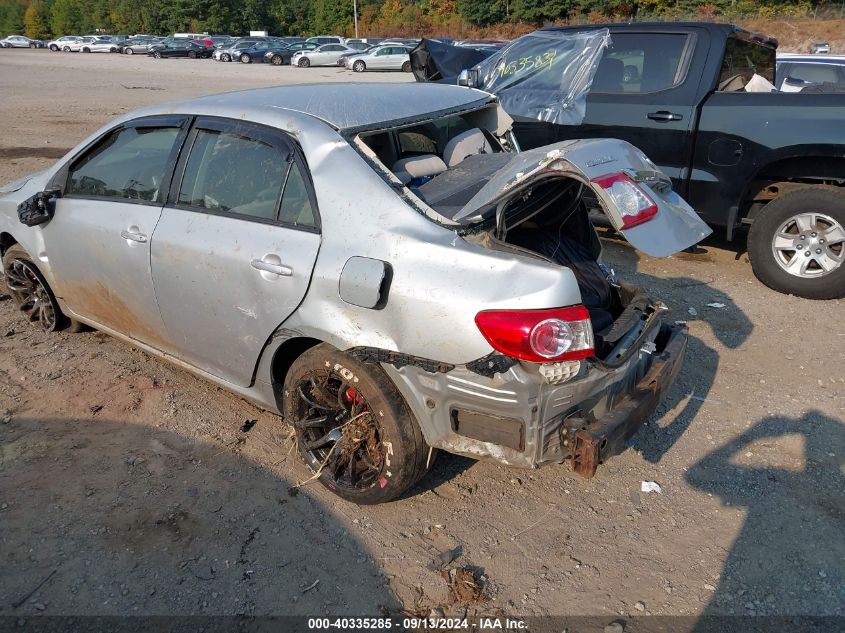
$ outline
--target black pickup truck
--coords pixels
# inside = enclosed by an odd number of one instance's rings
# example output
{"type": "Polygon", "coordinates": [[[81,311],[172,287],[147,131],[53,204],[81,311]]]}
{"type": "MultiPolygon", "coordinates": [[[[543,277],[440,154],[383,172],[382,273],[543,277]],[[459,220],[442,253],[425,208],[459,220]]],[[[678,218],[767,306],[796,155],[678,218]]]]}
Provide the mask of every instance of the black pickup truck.
{"type": "Polygon", "coordinates": [[[599,63],[588,98],[585,118],[581,125],[554,125],[537,121],[516,120],[515,131],[523,150],[570,138],[615,137],[635,144],[671,177],[677,190],[709,224],[731,239],[748,227],[748,253],[756,276],[772,289],[818,300],[845,296],[845,94],[811,94],[745,91],[746,84],[756,74],[775,84],[775,41],[727,24],[697,23],[631,23],[551,28],[560,32],[608,27],[612,41],[599,63]]]}

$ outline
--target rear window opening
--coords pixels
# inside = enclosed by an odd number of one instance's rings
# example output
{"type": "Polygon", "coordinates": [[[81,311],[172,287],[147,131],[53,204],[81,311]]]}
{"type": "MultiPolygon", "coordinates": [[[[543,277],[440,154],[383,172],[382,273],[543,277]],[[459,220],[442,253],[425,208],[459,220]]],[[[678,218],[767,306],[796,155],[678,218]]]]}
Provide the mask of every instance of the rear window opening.
{"type": "Polygon", "coordinates": [[[377,159],[405,185],[415,190],[435,177],[459,165],[469,157],[502,153],[503,149],[498,139],[487,128],[489,113],[486,109],[443,118],[404,127],[361,134],[360,139],[373,153],[377,159]]]}

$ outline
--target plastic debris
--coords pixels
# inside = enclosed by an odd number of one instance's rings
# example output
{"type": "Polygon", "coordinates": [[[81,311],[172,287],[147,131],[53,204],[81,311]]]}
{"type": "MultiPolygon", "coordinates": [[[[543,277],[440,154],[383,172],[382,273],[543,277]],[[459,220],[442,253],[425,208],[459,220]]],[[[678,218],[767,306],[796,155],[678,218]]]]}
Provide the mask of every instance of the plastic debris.
{"type": "Polygon", "coordinates": [[[726,307],[726,304],[718,302],[713,302],[706,304],[709,307],[714,308],[721,309],[726,307]]]}
{"type": "Polygon", "coordinates": [[[696,309],[692,307],[691,306],[688,310],[688,312],[691,316],[695,316],[698,314],[696,309]]]}
{"type": "Polygon", "coordinates": [[[641,481],[641,492],[646,493],[654,492],[659,494],[662,493],[662,489],[660,485],[653,481],[641,481]]]}

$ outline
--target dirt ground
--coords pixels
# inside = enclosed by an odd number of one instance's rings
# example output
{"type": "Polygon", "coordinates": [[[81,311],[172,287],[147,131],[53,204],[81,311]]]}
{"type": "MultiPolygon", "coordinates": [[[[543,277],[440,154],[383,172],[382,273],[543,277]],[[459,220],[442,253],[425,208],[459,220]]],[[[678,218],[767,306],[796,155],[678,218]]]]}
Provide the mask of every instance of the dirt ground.
{"type": "MultiPolygon", "coordinates": [[[[469,611],[518,615],[596,615],[603,621],[642,615],[845,615],[845,380],[842,369],[845,335],[842,301],[812,302],[776,294],[755,281],[742,246],[711,239],[701,252],[661,260],[642,256],[624,244],[605,239],[606,258],[622,279],[640,284],[670,306],[672,318],[688,321],[692,341],[677,385],[627,451],[602,466],[593,480],[579,479],[564,465],[525,472],[442,454],[428,477],[402,500],[378,507],[351,506],[314,484],[291,490],[310,473],[293,453],[283,421],[187,373],[96,332],[44,334],[25,323],[1,291],[0,299],[0,614],[377,614],[380,609],[462,614],[434,560],[456,547],[457,560],[445,566],[471,568],[481,583],[486,600],[469,611]],[[641,493],[642,481],[657,481],[663,493],[641,493]]],[[[149,103],[251,86],[349,78],[338,69],[298,69],[110,55],[54,54],[44,51],[0,52],[0,182],[43,167],[116,114],[149,103]]],[[[408,81],[402,74],[366,74],[364,81],[408,81]]]]}

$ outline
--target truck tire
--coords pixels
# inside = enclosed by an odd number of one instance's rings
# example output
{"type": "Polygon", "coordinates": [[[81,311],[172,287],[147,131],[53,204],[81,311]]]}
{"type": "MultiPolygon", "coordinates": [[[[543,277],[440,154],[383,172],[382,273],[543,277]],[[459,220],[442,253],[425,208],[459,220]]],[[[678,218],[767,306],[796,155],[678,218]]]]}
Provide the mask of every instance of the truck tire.
{"type": "Polygon", "coordinates": [[[805,298],[819,300],[845,297],[845,192],[833,187],[818,186],[805,188],[785,194],[766,205],[752,223],[748,238],[748,252],[753,271],[759,280],[772,289],[805,298]]]}
{"type": "Polygon", "coordinates": [[[285,421],[293,426],[300,455],[313,473],[319,473],[319,482],[340,497],[358,504],[376,504],[395,499],[416,483],[427,471],[430,452],[418,424],[409,411],[402,397],[379,365],[362,363],[327,344],[320,344],[308,350],[293,362],[285,377],[283,391],[283,410],[285,421]]]}

